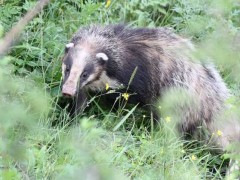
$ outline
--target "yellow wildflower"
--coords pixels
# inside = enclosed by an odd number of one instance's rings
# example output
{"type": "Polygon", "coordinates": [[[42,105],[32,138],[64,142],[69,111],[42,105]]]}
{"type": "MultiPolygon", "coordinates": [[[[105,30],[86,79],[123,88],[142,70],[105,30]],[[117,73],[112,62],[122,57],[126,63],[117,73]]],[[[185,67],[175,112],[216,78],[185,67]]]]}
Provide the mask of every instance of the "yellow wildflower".
{"type": "Polygon", "coordinates": [[[171,121],[171,117],[168,116],[165,118],[166,122],[170,122],[171,121]]]}
{"type": "Polygon", "coordinates": [[[106,3],[106,8],[108,8],[110,6],[111,2],[111,0],[107,0],[106,3]]]}
{"type": "Polygon", "coordinates": [[[129,96],[129,94],[127,93],[123,93],[122,96],[126,101],[128,100],[129,96]]]}
{"type": "Polygon", "coordinates": [[[106,92],[109,88],[109,85],[110,84],[106,83],[106,88],[105,86],[106,92]]]}
{"type": "Polygon", "coordinates": [[[222,134],[222,131],[218,130],[217,133],[218,136],[222,136],[223,132],[222,134]]]}
{"type": "Polygon", "coordinates": [[[147,115],[143,115],[143,118],[147,117],[145,116],[147,115]]]}
{"type": "Polygon", "coordinates": [[[191,157],[191,161],[192,159],[193,161],[197,159],[198,158],[194,155],[192,155],[191,157]]]}

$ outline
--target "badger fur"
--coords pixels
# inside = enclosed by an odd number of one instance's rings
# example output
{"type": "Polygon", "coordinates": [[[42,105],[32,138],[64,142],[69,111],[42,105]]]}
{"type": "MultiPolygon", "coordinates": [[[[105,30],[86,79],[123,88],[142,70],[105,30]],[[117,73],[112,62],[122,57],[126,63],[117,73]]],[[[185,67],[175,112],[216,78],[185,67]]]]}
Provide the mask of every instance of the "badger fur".
{"type": "MultiPolygon", "coordinates": [[[[219,74],[213,65],[197,61],[190,55],[194,48],[191,42],[175,34],[170,30],[166,28],[131,28],[124,25],[115,25],[103,26],[93,25],[88,27],[82,28],[75,34],[70,43],[66,45],[65,53],[62,65],[63,80],[62,93],[68,96],[75,97],[77,104],[77,109],[80,109],[85,103],[87,99],[86,92],[91,91],[104,91],[107,83],[111,89],[123,88],[123,92],[127,90],[127,92],[134,95],[130,96],[129,101],[145,105],[153,105],[163,97],[165,93],[175,88],[181,88],[185,90],[189,96],[198,99],[198,105],[193,108],[190,104],[187,108],[179,107],[179,109],[183,108],[185,112],[181,114],[180,131],[187,133],[191,133],[195,131],[199,125],[204,125],[211,134],[221,129],[222,134],[221,138],[216,138],[216,142],[220,147],[224,148],[232,141],[240,141],[240,127],[237,120],[227,120],[223,123],[217,120],[225,110],[225,102],[230,96],[226,86],[219,74]],[[130,78],[136,69],[136,73],[131,83],[129,84],[130,78]]],[[[154,111],[154,107],[149,109],[154,111]]]]}

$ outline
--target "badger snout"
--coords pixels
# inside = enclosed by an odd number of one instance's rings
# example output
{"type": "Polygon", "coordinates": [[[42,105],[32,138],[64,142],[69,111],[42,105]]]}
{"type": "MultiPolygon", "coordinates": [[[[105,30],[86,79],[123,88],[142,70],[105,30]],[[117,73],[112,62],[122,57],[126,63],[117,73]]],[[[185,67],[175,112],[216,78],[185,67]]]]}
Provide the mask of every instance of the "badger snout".
{"type": "Polygon", "coordinates": [[[68,97],[74,97],[76,93],[76,89],[70,86],[63,85],[62,90],[62,95],[68,97]]]}

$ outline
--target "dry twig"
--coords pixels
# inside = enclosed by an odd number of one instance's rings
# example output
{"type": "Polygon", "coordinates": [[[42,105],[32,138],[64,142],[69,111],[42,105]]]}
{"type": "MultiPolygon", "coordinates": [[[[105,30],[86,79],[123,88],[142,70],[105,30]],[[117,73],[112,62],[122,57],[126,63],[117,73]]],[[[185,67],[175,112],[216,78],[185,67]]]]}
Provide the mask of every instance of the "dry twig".
{"type": "Polygon", "coordinates": [[[39,0],[33,8],[27,12],[25,16],[20,20],[18,22],[6,35],[2,41],[0,41],[0,57],[6,54],[7,52],[14,43],[16,39],[17,39],[24,28],[43,8],[46,5],[51,1],[49,0],[39,0]]]}

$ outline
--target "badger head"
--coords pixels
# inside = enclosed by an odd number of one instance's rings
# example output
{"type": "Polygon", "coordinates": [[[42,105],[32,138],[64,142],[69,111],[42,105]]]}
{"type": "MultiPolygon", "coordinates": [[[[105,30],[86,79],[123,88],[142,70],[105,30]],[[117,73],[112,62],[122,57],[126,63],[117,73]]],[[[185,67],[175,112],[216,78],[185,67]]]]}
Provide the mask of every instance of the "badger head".
{"type": "Polygon", "coordinates": [[[105,88],[105,84],[111,79],[106,75],[106,64],[108,60],[108,56],[104,53],[99,51],[93,50],[92,49],[82,45],[72,43],[68,43],[65,48],[65,54],[63,58],[62,67],[62,74],[63,78],[62,87],[62,94],[66,96],[72,97],[76,96],[80,89],[85,89],[89,88],[93,90],[99,89],[100,90],[105,88]]]}

